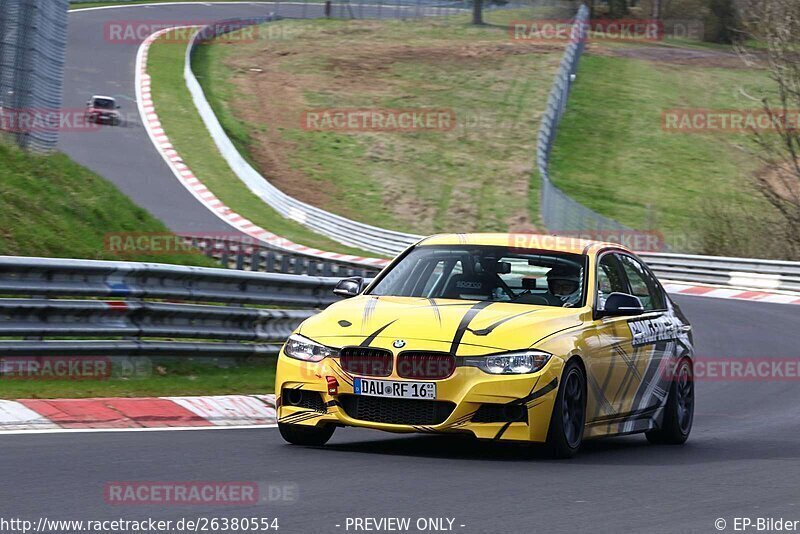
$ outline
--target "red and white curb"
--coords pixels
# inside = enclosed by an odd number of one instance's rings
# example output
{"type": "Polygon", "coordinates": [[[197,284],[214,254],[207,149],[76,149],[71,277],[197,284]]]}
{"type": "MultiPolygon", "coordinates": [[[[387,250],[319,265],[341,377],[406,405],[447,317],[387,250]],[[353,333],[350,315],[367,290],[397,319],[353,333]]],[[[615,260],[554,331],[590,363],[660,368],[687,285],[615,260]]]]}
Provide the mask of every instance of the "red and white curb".
{"type": "Polygon", "coordinates": [[[707,297],[713,298],[763,302],[777,304],[789,304],[800,305],[800,294],[780,293],[776,292],[720,287],[716,286],[684,284],[675,282],[666,282],[662,284],[668,293],[673,294],[707,297]]]}
{"type": "Polygon", "coordinates": [[[147,61],[151,45],[161,36],[177,30],[193,28],[198,26],[182,26],[163,29],[149,36],[139,48],[136,61],[136,98],[143,124],[153,144],[179,181],[200,202],[220,218],[238,231],[265,243],[289,251],[322,258],[379,267],[385,266],[390,260],[379,258],[370,258],[324,251],[298,244],[268,231],[240,215],[227,206],[206,187],[185,163],[171,143],[160,122],[151,93],[151,78],[147,71],[147,61]]]}
{"type": "Polygon", "coordinates": [[[258,426],[271,427],[276,425],[275,395],[227,395],[221,396],[139,398],[46,399],[0,400],[0,431],[74,429],[121,429],[219,427],[258,426]]]}

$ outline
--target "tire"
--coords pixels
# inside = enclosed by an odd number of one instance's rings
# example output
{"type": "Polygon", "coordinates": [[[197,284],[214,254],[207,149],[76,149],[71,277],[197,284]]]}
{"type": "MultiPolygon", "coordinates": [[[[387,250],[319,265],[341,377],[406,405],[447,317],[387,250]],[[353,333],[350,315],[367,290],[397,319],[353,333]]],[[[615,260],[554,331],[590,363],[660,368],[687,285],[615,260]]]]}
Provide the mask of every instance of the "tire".
{"type": "Polygon", "coordinates": [[[284,440],[293,445],[310,446],[321,446],[328,442],[335,430],[335,425],[326,425],[314,427],[288,424],[282,423],[278,423],[279,431],[284,440]]]}
{"type": "Polygon", "coordinates": [[[546,448],[548,455],[557,459],[567,459],[576,455],[582,443],[585,424],[586,410],[586,377],[577,360],[573,359],[566,366],[562,374],[561,384],[558,390],[549,427],[546,448]]]}
{"type": "Polygon", "coordinates": [[[687,441],[692,428],[694,408],[694,393],[693,370],[690,360],[684,358],[677,365],[671,381],[667,403],[665,407],[662,424],[660,428],[646,432],[646,438],[653,444],[681,445],[687,441]]]}

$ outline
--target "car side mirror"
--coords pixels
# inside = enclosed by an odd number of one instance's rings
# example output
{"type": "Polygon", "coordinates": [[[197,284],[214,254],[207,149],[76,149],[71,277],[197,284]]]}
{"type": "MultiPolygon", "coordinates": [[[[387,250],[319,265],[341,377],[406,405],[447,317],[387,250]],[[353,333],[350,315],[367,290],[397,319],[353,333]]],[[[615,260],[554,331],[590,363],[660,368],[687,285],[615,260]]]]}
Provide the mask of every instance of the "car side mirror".
{"type": "Polygon", "coordinates": [[[356,296],[361,292],[364,279],[361,277],[352,277],[350,278],[343,279],[338,282],[333,291],[334,294],[342,298],[350,298],[356,296]]]}
{"type": "Polygon", "coordinates": [[[624,293],[615,292],[610,294],[606,300],[604,310],[598,310],[597,314],[598,318],[603,317],[638,316],[645,312],[643,305],[638,297],[624,293]]]}
{"type": "Polygon", "coordinates": [[[118,109],[121,109],[121,104],[120,106],[119,104],[115,106],[117,110],[118,109]]]}

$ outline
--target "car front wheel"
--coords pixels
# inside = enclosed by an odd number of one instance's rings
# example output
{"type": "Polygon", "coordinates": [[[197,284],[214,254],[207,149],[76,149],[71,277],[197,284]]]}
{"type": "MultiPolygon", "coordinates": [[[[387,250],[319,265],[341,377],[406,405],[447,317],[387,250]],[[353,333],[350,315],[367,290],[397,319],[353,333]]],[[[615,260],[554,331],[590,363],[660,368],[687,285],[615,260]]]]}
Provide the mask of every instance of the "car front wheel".
{"type": "Polygon", "coordinates": [[[335,430],[335,426],[329,424],[327,425],[313,427],[307,426],[278,423],[280,433],[284,440],[293,445],[312,446],[322,446],[331,438],[335,430]]]}
{"type": "Polygon", "coordinates": [[[586,380],[583,370],[576,360],[571,360],[563,370],[561,386],[559,387],[550,423],[546,445],[548,452],[552,457],[562,459],[573,457],[578,451],[582,443],[586,411],[586,380]]]}

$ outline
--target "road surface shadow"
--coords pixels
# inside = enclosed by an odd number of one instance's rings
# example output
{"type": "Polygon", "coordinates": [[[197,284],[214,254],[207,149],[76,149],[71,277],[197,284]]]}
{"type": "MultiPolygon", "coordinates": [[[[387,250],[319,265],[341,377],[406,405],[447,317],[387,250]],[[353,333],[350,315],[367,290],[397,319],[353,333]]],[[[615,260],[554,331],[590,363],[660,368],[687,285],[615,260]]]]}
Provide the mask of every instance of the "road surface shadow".
{"type": "MultiPolygon", "coordinates": [[[[650,444],[643,435],[628,436],[593,440],[585,442],[579,454],[569,462],[588,465],[653,465],[676,464],[688,465],[743,460],[800,459],[800,449],[795,441],[744,439],[740,436],[720,437],[697,436],[681,446],[663,446],[650,444]]],[[[453,459],[498,462],[559,462],[548,457],[546,450],[539,446],[511,443],[501,443],[480,441],[468,436],[416,436],[412,435],[385,439],[348,441],[335,441],[322,448],[332,451],[409,457],[453,459]]]]}

